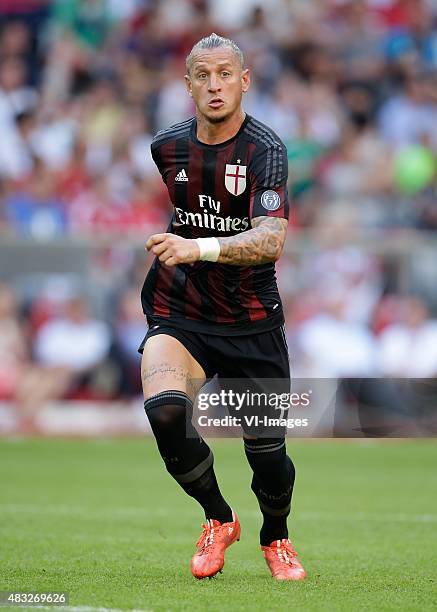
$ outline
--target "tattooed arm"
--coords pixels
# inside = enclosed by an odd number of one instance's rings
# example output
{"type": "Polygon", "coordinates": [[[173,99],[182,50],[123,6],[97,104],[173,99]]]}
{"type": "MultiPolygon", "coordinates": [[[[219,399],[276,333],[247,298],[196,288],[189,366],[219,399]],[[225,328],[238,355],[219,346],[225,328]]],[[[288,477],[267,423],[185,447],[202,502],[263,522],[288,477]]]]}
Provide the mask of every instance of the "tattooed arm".
{"type": "Polygon", "coordinates": [[[252,229],[230,237],[222,238],[218,238],[220,245],[220,255],[217,263],[235,265],[257,265],[275,261],[279,259],[285,242],[288,223],[287,219],[272,217],[263,216],[252,219],[252,229]]]}
{"type": "MultiPolygon", "coordinates": [[[[286,219],[273,217],[261,216],[253,219],[251,229],[234,236],[218,239],[220,247],[219,263],[234,265],[257,265],[276,261],[280,257],[285,241],[288,223],[286,219]]],[[[182,263],[193,263],[200,259],[200,250],[196,240],[186,239],[170,233],[151,235],[146,245],[146,249],[152,251],[159,259],[163,263],[170,267],[182,263]]]]}

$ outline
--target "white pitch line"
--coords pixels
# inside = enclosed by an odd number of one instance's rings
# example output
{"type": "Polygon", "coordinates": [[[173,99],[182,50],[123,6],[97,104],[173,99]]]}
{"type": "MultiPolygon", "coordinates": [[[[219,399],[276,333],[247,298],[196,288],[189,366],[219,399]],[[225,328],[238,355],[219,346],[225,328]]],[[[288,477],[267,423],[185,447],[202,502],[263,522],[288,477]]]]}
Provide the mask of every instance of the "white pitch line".
{"type": "MultiPolygon", "coordinates": [[[[104,511],[90,511],[87,507],[77,506],[55,506],[49,505],[45,506],[30,504],[0,504],[0,512],[51,515],[63,516],[82,515],[82,518],[94,520],[111,519],[121,519],[138,517],[142,519],[146,517],[157,516],[167,517],[170,513],[166,509],[139,507],[130,507],[116,508],[104,511]]],[[[301,511],[294,515],[297,520],[302,521],[322,520],[335,522],[342,521],[394,522],[399,523],[437,523],[437,514],[419,514],[397,513],[367,512],[348,513],[301,511]]],[[[259,517],[259,511],[244,512],[244,516],[259,517]]],[[[186,509],[179,511],[180,516],[185,516],[191,515],[192,510],[186,509]]]]}
{"type": "MultiPolygon", "coordinates": [[[[52,610],[52,612],[56,612],[60,610],[68,612],[126,612],[126,609],[116,609],[101,607],[79,606],[74,607],[70,606],[60,606],[52,605],[50,606],[32,605],[32,609],[52,610]]],[[[127,609],[131,612],[152,612],[152,609],[127,609]]]]}

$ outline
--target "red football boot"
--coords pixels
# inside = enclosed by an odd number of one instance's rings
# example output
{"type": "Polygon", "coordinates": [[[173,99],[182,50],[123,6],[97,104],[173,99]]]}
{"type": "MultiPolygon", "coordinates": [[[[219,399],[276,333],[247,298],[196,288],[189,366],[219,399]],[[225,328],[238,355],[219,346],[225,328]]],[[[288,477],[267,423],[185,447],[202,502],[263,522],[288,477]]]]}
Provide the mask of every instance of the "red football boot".
{"type": "Polygon", "coordinates": [[[227,548],[240,539],[240,525],[238,519],[233,512],[233,521],[221,524],[219,521],[212,519],[207,520],[203,526],[203,532],[196,544],[197,550],[191,561],[191,571],[194,577],[198,579],[202,579],[208,577],[212,577],[222,570],[224,563],[224,555],[227,548]]]}
{"type": "Polygon", "coordinates": [[[263,550],[265,559],[273,578],[277,580],[294,580],[292,581],[303,580],[306,576],[306,572],[297,558],[297,554],[292,545],[289,539],[275,540],[268,546],[262,546],[261,549],[263,550]]]}

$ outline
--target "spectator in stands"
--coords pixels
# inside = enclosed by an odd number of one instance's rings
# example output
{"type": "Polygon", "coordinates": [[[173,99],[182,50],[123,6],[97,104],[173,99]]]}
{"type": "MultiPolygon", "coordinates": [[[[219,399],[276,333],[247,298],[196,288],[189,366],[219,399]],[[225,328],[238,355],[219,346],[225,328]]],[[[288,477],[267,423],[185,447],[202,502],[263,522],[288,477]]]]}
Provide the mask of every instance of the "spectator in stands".
{"type": "Polygon", "coordinates": [[[98,399],[111,397],[119,382],[118,372],[107,358],[111,347],[111,333],[109,327],[103,322],[90,317],[87,302],[81,297],[74,297],[65,302],[62,315],[43,324],[37,332],[34,344],[36,362],[26,369],[17,389],[15,399],[18,411],[22,419],[22,429],[33,431],[38,429],[38,413],[48,402],[62,398],[79,396],[98,399]]]}
{"type": "Polygon", "coordinates": [[[51,22],[52,30],[52,48],[48,60],[44,86],[44,99],[48,104],[57,103],[67,98],[75,79],[79,80],[82,76],[87,74],[96,52],[102,47],[111,30],[111,23],[107,0],[55,0],[52,6],[51,22]]]}
{"type": "Polygon", "coordinates": [[[334,378],[351,377],[362,377],[376,375],[377,371],[375,366],[376,354],[375,342],[371,332],[365,325],[346,319],[344,311],[345,297],[340,289],[333,287],[330,293],[326,292],[323,299],[323,305],[319,314],[303,323],[297,331],[295,339],[302,356],[301,367],[301,375],[313,377],[330,377],[334,378]]]}
{"type": "Polygon", "coordinates": [[[385,44],[387,58],[389,62],[401,68],[422,64],[430,68],[437,68],[437,34],[433,27],[433,12],[432,3],[425,0],[406,0],[402,3],[404,12],[404,22],[389,31],[385,44]]]}
{"type": "Polygon", "coordinates": [[[73,374],[81,374],[89,371],[102,362],[108,355],[111,343],[111,334],[107,325],[102,321],[95,319],[90,316],[88,304],[84,298],[79,296],[66,301],[63,316],[48,322],[39,330],[35,342],[35,355],[38,362],[48,366],[63,366],[73,374]]]}
{"type": "Polygon", "coordinates": [[[415,71],[411,74],[405,73],[404,86],[400,93],[388,99],[381,109],[379,116],[379,127],[382,138],[392,145],[399,146],[411,144],[420,144],[425,139],[437,150],[437,111],[436,98],[432,98],[435,87],[435,75],[421,71],[415,71]]]}
{"type": "Polygon", "coordinates": [[[379,354],[379,367],[384,376],[398,377],[431,378],[437,376],[437,320],[430,318],[429,310],[426,304],[421,298],[412,296],[403,298],[399,320],[385,328],[379,338],[378,350],[379,354]]]}
{"type": "Polygon", "coordinates": [[[32,87],[28,86],[28,77],[26,64],[18,55],[11,57],[2,57],[0,61],[0,98],[2,106],[3,117],[0,118],[2,122],[9,119],[10,120],[20,113],[31,111],[35,109],[38,99],[37,91],[32,87]]]}
{"type": "Polygon", "coordinates": [[[41,159],[34,158],[34,167],[25,184],[17,191],[10,193],[6,200],[6,214],[14,231],[19,235],[45,240],[57,237],[64,233],[66,218],[63,204],[56,192],[55,177],[41,159]]]}
{"type": "Polygon", "coordinates": [[[141,394],[141,383],[138,348],[139,343],[144,335],[145,321],[143,313],[138,298],[138,292],[136,288],[128,288],[122,295],[118,306],[117,319],[115,323],[115,346],[118,352],[119,360],[119,365],[123,372],[123,390],[127,395],[141,394]]]}
{"type": "Polygon", "coordinates": [[[0,177],[16,179],[20,178],[30,170],[32,165],[31,158],[30,144],[27,138],[28,130],[25,134],[24,126],[28,124],[28,120],[31,116],[37,102],[37,92],[26,84],[26,66],[23,60],[17,57],[0,58],[0,128],[1,132],[0,147],[0,177]]]}
{"type": "Polygon", "coordinates": [[[370,10],[366,0],[347,0],[335,3],[334,19],[330,21],[332,27],[330,44],[341,75],[351,79],[364,79],[372,82],[380,78],[383,74],[384,64],[382,50],[383,36],[384,32],[379,23],[370,10]]]}
{"type": "Polygon", "coordinates": [[[61,396],[69,386],[69,376],[60,368],[45,368],[31,363],[30,356],[31,348],[27,330],[20,317],[15,293],[10,286],[3,283],[0,287],[0,400],[8,400],[14,402],[16,409],[16,417],[20,432],[33,433],[37,431],[36,420],[40,410],[48,400],[61,396]]]}

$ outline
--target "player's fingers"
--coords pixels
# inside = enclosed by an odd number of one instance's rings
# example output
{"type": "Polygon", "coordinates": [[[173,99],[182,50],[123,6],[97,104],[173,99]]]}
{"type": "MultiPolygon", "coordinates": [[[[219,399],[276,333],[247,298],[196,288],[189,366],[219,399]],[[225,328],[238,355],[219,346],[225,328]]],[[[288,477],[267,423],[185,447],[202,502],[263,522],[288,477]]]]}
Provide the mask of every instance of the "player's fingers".
{"type": "Polygon", "coordinates": [[[160,234],[156,234],[151,236],[148,240],[146,244],[146,249],[149,250],[154,246],[152,245],[158,244],[162,242],[167,238],[168,234],[167,233],[164,233],[160,234]]]}
{"type": "Polygon", "coordinates": [[[168,246],[166,241],[164,241],[159,244],[155,244],[151,249],[152,253],[156,255],[156,256],[160,256],[163,253],[168,249],[168,246]]]}
{"type": "Polygon", "coordinates": [[[173,255],[167,250],[165,250],[159,257],[159,261],[163,263],[167,263],[165,262],[173,255]]]}
{"type": "Polygon", "coordinates": [[[173,256],[171,256],[164,262],[166,266],[171,267],[176,266],[178,262],[176,258],[173,256]]]}

